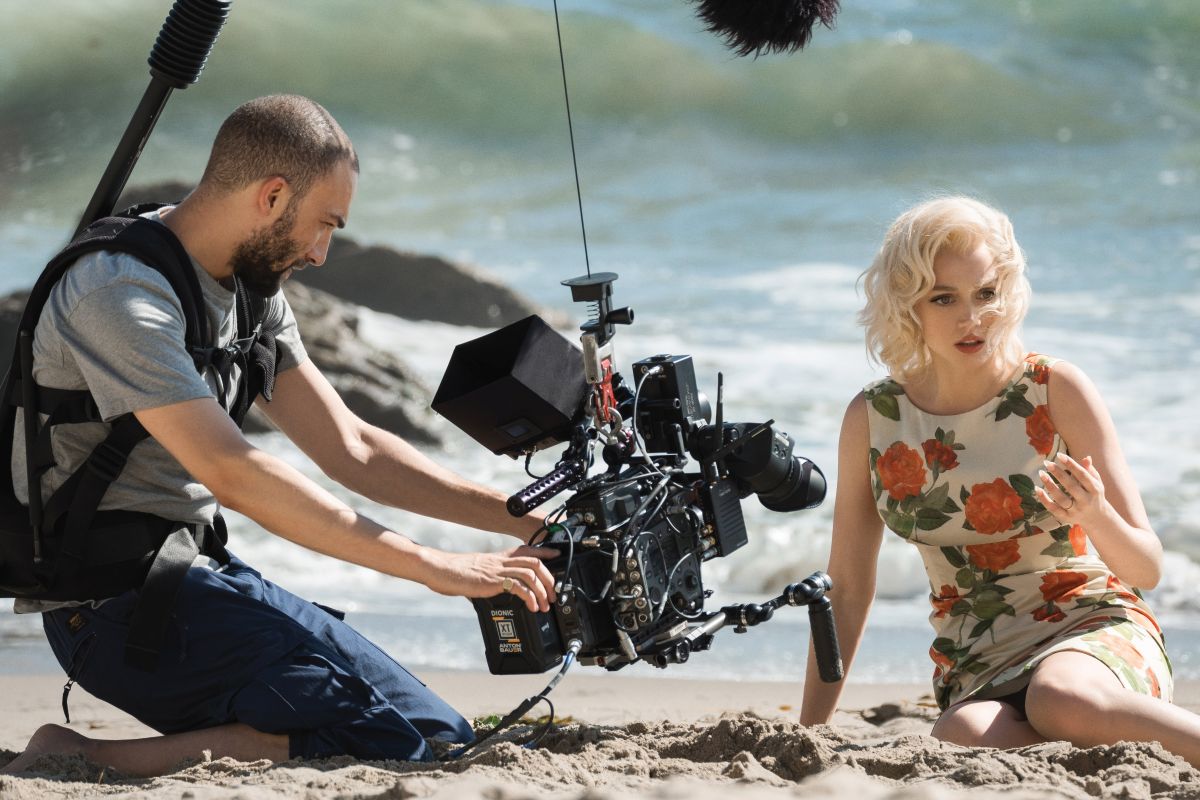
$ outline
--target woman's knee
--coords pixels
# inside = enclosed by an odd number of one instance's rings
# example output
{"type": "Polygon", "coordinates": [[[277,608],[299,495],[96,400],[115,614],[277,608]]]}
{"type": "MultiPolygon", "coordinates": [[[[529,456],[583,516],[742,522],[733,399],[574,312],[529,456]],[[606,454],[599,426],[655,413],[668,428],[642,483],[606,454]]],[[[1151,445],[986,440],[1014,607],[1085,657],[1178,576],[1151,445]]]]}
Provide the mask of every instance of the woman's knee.
{"type": "Polygon", "coordinates": [[[939,717],[934,726],[931,735],[943,741],[964,746],[993,746],[989,741],[997,723],[1012,716],[1012,709],[997,701],[970,701],[951,707],[939,717]]]}
{"type": "Polygon", "coordinates": [[[1052,663],[1054,656],[1036,669],[1029,685],[1026,702],[1026,713],[1030,723],[1037,731],[1048,738],[1072,741],[1089,740],[1094,736],[1097,724],[1103,721],[1110,710],[1113,693],[1122,689],[1119,682],[1103,663],[1087,655],[1070,653],[1071,658],[1052,663]]]}

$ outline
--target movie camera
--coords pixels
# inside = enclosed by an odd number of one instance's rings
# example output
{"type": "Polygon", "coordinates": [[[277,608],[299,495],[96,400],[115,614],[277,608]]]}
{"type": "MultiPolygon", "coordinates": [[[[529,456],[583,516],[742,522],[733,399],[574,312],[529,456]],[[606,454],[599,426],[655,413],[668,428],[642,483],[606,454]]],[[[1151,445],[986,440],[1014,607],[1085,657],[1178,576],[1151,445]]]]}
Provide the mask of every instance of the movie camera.
{"type": "Polygon", "coordinates": [[[825,497],[825,476],[814,463],[793,453],[794,440],[769,421],[759,424],[723,421],[723,381],[719,374],[715,420],[707,398],[698,389],[690,355],[657,355],[634,363],[632,386],[613,370],[614,325],[633,323],[632,309],[611,307],[613,272],[568,279],[573,301],[591,303],[591,318],[581,326],[582,352],[535,315],[455,348],[432,407],[496,454],[530,458],[535,450],[568,442],[554,469],[507,499],[508,512],[519,517],[568,489],[573,494],[549,515],[534,543],[559,553],[546,563],[556,580],[557,601],[547,613],[530,613],[519,598],[507,594],[475,601],[489,668],[493,674],[539,673],[563,662],[566,654],[613,671],[641,659],[660,668],[687,661],[693,652],[709,649],[716,631],[730,624],[739,632],[770,619],[778,607],[807,605],[821,679],[839,681],[842,670],[825,573],[817,572],[761,604],[739,604],[706,613],[703,562],[731,554],[749,541],[740,501],[753,493],[768,510],[789,511],[814,507],[825,497]],[[607,469],[592,470],[597,446],[607,469]]]}

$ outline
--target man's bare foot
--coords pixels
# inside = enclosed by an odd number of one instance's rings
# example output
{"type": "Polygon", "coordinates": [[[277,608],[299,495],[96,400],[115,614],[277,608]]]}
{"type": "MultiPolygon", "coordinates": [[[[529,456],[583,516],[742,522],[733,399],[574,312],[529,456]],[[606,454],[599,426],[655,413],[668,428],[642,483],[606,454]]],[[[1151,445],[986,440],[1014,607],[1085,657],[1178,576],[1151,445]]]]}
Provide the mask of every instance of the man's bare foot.
{"type": "Polygon", "coordinates": [[[44,755],[64,755],[77,754],[86,755],[93,740],[67,728],[53,724],[47,724],[42,726],[33,734],[24,751],[2,769],[0,769],[0,774],[17,774],[28,770],[38,758],[44,755]]]}

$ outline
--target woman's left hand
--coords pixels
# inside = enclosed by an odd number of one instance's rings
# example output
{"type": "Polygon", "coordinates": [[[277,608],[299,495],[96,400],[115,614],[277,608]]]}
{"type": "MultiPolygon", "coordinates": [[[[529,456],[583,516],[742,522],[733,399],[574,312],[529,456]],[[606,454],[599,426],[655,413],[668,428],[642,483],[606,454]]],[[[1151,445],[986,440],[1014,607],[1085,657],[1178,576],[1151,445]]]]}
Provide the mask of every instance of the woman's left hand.
{"type": "Polygon", "coordinates": [[[1036,488],[1037,497],[1056,520],[1063,524],[1082,524],[1090,517],[1106,506],[1103,481],[1090,456],[1084,457],[1080,463],[1064,453],[1059,453],[1054,461],[1044,461],[1045,468],[1038,473],[1044,487],[1036,488]]]}

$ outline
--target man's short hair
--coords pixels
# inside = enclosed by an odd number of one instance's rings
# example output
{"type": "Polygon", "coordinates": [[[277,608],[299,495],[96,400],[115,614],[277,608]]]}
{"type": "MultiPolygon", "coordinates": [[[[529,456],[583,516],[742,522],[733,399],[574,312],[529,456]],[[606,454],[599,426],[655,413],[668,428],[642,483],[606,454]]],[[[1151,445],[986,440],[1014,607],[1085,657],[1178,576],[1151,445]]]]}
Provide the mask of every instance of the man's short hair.
{"type": "Polygon", "coordinates": [[[250,101],[236,108],[220,127],[201,181],[201,187],[210,187],[222,193],[236,191],[254,182],[276,176],[285,177],[297,198],[302,196],[337,164],[346,161],[357,174],[359,167],[358,157],[349,138],[327,110],[310,99],[295,95],[271,95],[250,101]]]}

